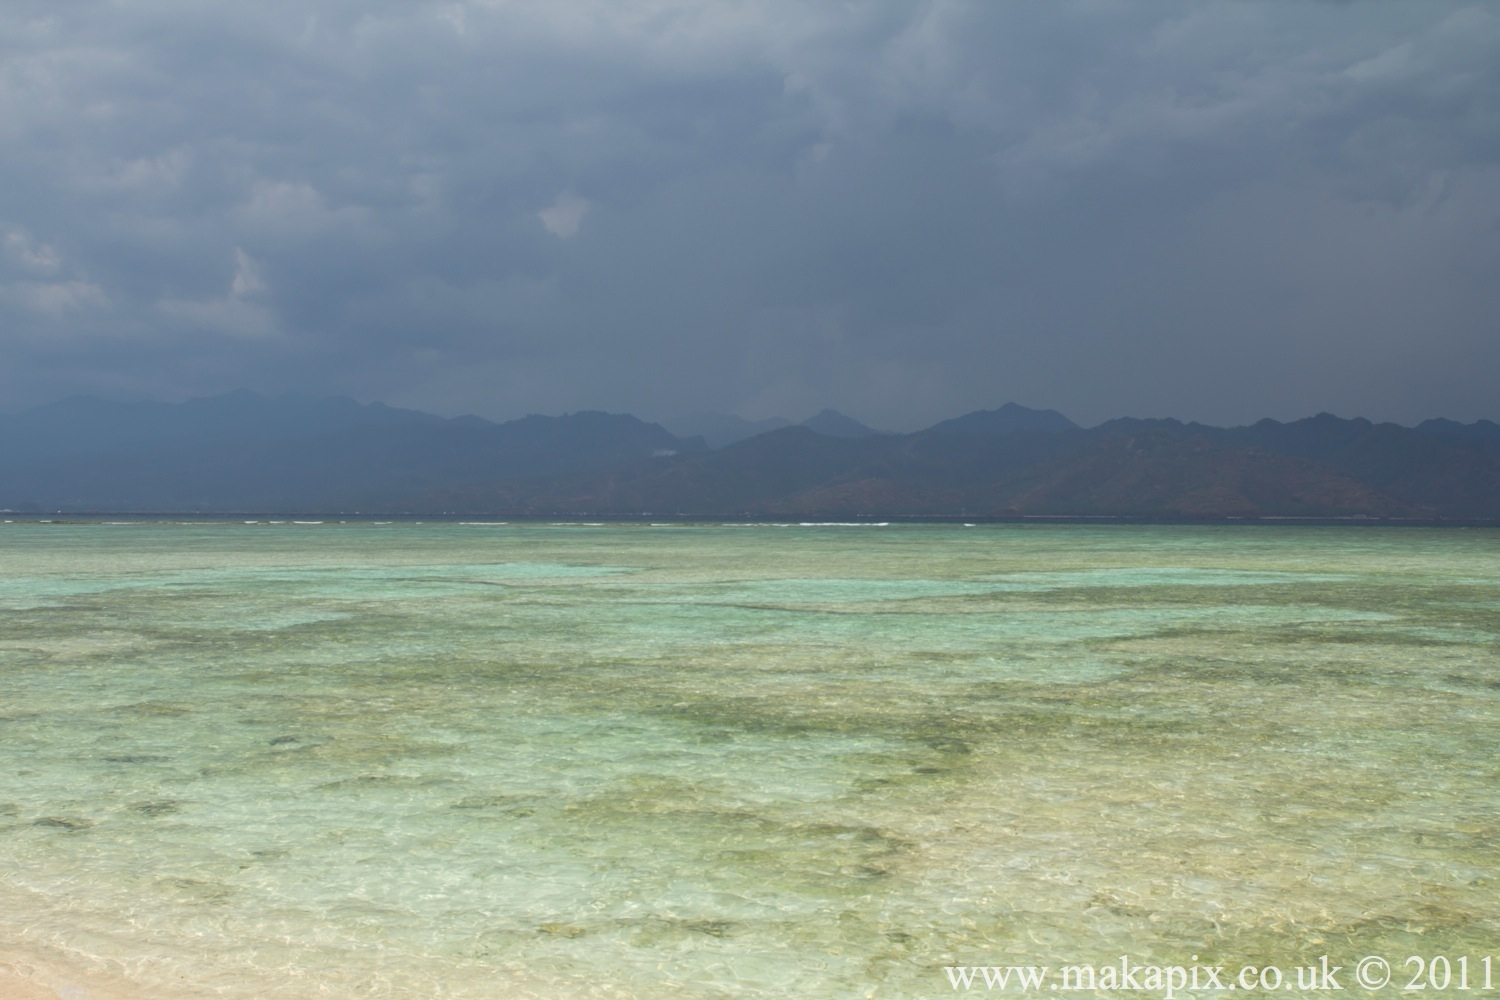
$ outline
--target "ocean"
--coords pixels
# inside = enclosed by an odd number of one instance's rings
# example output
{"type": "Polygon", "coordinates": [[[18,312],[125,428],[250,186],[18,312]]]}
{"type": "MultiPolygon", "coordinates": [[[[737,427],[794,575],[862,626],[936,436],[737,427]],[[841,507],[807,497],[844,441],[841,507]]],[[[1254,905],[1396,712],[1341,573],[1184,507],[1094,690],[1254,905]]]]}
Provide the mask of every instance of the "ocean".
{"type": "Polygon", "coordinates": [[[0,970],[33,995],[83,998],[934,997],[963,992],[1075,992],[1086,965],[1100,996],[1218,996],[1212,982],[1291,995],[1394,995],[1408,984],[1500,986],[1500,738],[1500,530],[1275,526],[346,523],[259,521],[0,523],[0,970]]]}

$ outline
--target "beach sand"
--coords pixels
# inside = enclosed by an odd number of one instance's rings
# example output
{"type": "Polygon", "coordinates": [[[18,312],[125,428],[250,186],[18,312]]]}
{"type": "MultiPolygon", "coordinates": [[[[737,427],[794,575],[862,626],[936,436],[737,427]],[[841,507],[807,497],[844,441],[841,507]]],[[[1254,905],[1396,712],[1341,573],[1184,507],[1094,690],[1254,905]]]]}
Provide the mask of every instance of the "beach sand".
{"type": "Polygon", "coordinates": [[[54,1000],[63,994],[48,987],[40,985],[11,966],[0,963],[0,996],[10,1000],[54,1000]]]}
{"type": "Polygon", "coordinates": [[[92,971],[73,967],[51,956],[39,956],[0,950],[0,1000],[151,1000],[148,992],[119,976],[102,971],[92,971]]]}
{"type": "Polygon", "coordinates": [[[434,1000],[441,997],[484,1000],[506,997],[521,1000],[623,1000],[647,994],[604,979],[597,982],[585,979],[564,980],[512,970],[489,970],[477,977],[456,977],[442,984],[432,980],[422,987],[389,985],[375,989],[350,987],[337,972],[321,982],[298,969],[257,982],[249,978],[224,979],[223,970],[203,969],[206,978],[195,982],[177,981],[152,959],[143,959],[130,971],[116,962],[98,962],[68,955],[52,948],[21,949],[0,946],[0,1000],[329,1000],[334,997],[377,996],[395,1000],[434,1000]]]}
{"type": "Polygon", "coordinates": [[[0,947],[0,1000],[207,1000],[220,994],[184,982],[179,986],[163,985],[158,976],[149,984],[131,976],[116,963],[99,963],[84,961],[51,948],[26,948],[0,947]]]}

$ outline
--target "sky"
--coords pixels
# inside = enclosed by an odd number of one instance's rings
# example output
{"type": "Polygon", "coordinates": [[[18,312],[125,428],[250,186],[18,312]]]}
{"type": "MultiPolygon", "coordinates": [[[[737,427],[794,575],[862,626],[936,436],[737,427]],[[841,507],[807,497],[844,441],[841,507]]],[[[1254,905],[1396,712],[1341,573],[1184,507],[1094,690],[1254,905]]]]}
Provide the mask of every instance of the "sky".
{"type": "Polygon", "coordinates": [[[828,406],[894,431],[1010,401],[1060,410],[1084,425],[1119,416],[1170,416],[1224,425],[1326,412],[1396,421],[1500,419],[1500,7],[1489,3],[858,0],[555,0],[257,0],[9,0],[0,6],[0,410],[11,411],[78,394],[171,401],[237,389],[331,395],[493,419],[596,408],[662,420],[703,410],[799,419],[828,406]]]}

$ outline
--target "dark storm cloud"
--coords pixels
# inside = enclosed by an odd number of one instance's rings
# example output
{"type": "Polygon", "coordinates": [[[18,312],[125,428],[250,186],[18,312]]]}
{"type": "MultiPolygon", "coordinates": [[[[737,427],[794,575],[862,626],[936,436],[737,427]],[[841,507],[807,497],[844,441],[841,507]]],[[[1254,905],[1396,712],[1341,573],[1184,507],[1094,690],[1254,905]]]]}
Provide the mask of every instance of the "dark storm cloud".
{"type": "Polygon", "coordinates": [[[1332,410],[1395,419],[1492,417],[1500,240],[1500,12],[1464,4],[658,3],[7,3],[0,14],[0,343],[0,403],[17,406],[76,392],[172,398],[239,387],[353,394],[437,410],[502,416],[600,406],[658,417],[707,408],[798,417],[827,404],[894,428],[1016,399],[1091,421],[1123,413],[1170,414],[1222,422],[1332,410]]]}

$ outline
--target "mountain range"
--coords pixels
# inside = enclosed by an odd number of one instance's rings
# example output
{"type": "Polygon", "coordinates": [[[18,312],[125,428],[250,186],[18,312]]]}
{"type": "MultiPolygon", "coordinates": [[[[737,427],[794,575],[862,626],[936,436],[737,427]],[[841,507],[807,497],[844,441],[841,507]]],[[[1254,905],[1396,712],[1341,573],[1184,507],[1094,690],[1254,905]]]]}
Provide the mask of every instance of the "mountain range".
{"type": "Polygon", "coordinates": [[[341,398],[265,397],[242,391],[178,404],[113,402],[81,397],[0,418],[0,507],[14,511],[419,513],[423,514],[756,517],[966,517],[1103,516],[1167,518],[1335,517],[1500,520],[1500,424],[1433,419],[1413,427],[1322,414],[1302,420],[1221,428],[1167,419],[1120,419],[1083,429],[1056,411],[1010,404],[949,419],[912,434],[884,433],[830,409],[797,424],[704,413],[657,425],[626,414],[587,412],[495,422],[471,416],[452,418],[341,398]]]}

